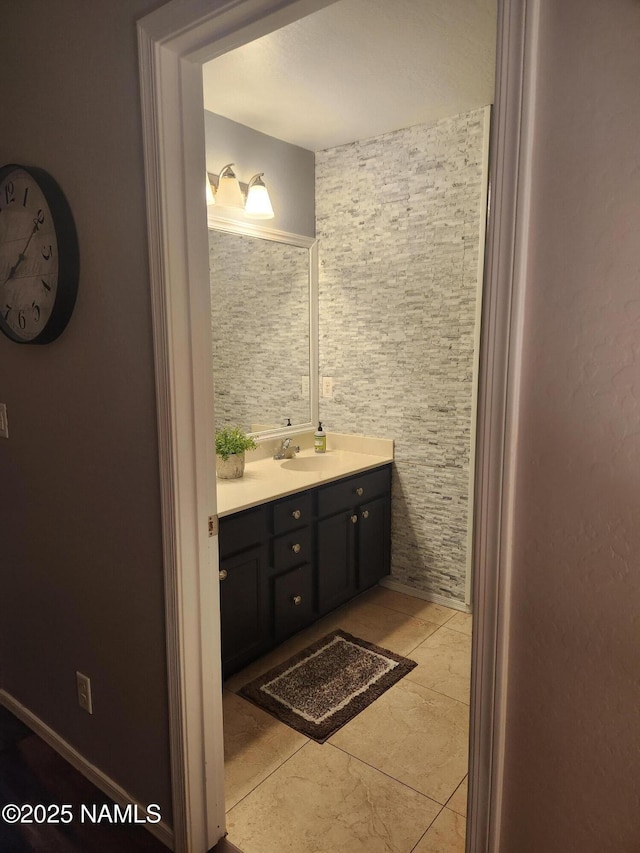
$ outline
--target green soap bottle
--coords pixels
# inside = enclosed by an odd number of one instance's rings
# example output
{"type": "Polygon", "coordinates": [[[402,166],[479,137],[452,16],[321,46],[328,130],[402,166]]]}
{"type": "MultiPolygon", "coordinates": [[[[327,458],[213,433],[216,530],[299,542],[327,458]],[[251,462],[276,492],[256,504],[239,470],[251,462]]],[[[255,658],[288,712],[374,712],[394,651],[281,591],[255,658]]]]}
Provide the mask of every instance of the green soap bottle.
{"type": "Polygon", "coordinates": [[[323,423],[319,422],[318,428],[314,435],[314,448],[316,453],[326,453],[326,434],[322,428],[322,424],[323,423]]]}

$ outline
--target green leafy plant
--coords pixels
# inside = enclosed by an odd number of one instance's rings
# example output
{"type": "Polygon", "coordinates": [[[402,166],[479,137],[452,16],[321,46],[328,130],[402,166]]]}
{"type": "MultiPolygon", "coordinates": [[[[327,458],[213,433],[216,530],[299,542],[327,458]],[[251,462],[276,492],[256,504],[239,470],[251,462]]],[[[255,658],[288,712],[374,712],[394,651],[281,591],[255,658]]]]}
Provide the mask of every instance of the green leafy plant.
{"type": "Polygon", "coordinates": [[[244,451],[256,448],[256,443],[253,438],[249,437],[240,427],[224,427],[216,432],[216,454],[226,461],[231,455],[236,454],[241,455],[244,451]]]}

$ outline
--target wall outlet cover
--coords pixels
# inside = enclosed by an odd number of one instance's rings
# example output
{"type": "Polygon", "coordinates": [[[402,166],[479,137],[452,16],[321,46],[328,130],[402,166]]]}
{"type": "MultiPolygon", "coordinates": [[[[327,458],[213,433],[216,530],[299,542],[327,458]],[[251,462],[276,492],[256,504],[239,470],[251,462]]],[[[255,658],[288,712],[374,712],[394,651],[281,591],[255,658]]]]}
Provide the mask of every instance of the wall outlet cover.
{"type": "Polygon", "coordinates": [[[76,677],[78,704],[84,710],[91,714],[93,713],[92,708],[91,682],[89,677],[76,670],[76,677]]]}
{"type": "Polygon", "coordinates": [[[333,397],[333,386],[334,382],[332,377],[323,377],[322,382],[322,396],[325,398],[329,398],[333,397]]]}

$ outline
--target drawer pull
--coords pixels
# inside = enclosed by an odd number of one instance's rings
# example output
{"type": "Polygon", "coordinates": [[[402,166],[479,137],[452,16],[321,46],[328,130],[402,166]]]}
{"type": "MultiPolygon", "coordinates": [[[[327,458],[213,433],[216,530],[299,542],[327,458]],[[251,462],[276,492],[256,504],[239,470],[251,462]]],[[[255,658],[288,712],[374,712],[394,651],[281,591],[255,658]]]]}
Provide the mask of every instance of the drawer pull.
{"type": "Polygon", "coordinates": [[[302,602],[302,596],[300,595],[296,595],[292,597],[293,604],[298,607],[302,602]]]}
{"type": "Polygon", "coordinates": [[[297,520],[299,520],[300,519],[302,514],[301,510],[297,509],[292,512],[292,517],[297,520]]]}
{"type": "Polygon", "coordinates": [[[353,514],[355,515],[351,515],[350,519],[353,524],[356,524],[358,519],[357,515],[353,514]]]}
{"type": "Polygon", "coordinates": [[[368,510],[364,510],[362,513],[362,517],[366,520],[369,516],[369,512],[368,510]]]}
{"type": "Polygon", "coordinates": [[[355,493],[359,496],[362,496],[364,493],[364,489],[361,487],[359,487],[355,489],[355,493]]]}
{"type": "Polygon", "coordinates": [[[301,545],[299,543],[295,543],[292,547],[292,549],[293,553],[297,554],[300,553],[301,549],[301,545]]]}
{"type": "Polygon", "coordinates": [[[227,578],[228,574],[227,569],[223,569],[219,571],[219,581],[223,581],[227,578]]]}

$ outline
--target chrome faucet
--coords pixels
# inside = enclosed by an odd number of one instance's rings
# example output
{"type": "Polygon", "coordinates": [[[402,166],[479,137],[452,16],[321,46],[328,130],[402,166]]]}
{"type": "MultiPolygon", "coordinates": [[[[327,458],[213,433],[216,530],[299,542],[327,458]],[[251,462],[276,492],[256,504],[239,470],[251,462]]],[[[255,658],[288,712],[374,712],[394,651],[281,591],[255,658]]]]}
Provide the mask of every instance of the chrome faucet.
{"type": "Polygon", "coordinates": [[[280,446],[276,451],[273,457],[274,460],[290,459],[295,457],[296,453],[300,452],[300,446],[291,444],[291,438],[288,437],[283,439],[280,446]]]}

